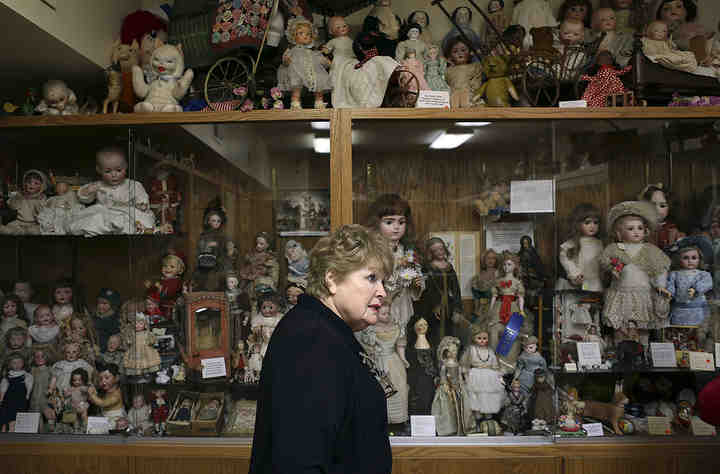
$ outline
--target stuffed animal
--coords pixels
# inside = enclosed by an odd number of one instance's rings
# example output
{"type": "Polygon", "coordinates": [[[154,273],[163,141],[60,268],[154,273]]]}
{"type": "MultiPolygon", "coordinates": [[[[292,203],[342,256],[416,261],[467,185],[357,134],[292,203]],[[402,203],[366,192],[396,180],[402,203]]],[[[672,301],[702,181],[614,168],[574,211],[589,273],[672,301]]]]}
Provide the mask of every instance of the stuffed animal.
{"type": "Polygon", "coordinates": [[[184,63],[181,44],[176,46],[167,44],[159,47],[153,51],[150,66],[156,78],[147,83],[142,69],[137,65],[132,66],[133,76],[133,85],[136,95],[144,100],[135,106],[135,112],[182,112],[182,108],[178,102],[187,92],[193,77],[193,71],[189,69],[183,73],[184,63]]]}
{"type": "Polygon", "coordinates": [[[610,423],[616,435],[623,435],[623,432],[618,423],[625,413],[625,406],[629,401],[626,395],[618,391],[613,397],[613,403],[607,403],[592,401],[584,401],[583,416],[588,417],[596,418],[610,423]]]}
{"type": "Polygon", "coordinates": [[[482,67],[487,79],[475,93],[473,100],[475,102],[484,97],[488,106],[497,107],[511,107],[510,96],[515,100],[519,100],[518,94],[514,86],[511,81],[507,76],[508,72],[508,59],[504,56],[489,55],[485,57],[482,62],[482,67]]]}

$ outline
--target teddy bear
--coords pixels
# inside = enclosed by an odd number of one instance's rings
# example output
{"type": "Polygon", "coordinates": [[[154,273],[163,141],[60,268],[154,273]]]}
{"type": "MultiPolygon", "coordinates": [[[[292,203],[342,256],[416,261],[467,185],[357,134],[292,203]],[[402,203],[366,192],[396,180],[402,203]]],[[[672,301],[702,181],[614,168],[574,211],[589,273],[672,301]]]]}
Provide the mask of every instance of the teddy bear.
{"type": "Polygon", "coordinates": [[[511,81],[507,76],[509,67],[508,62],[508,58],[504,56],[491,55],[485,57],[482,62],[482,68],[487,79],[474,94],[474,102],[484,97],[487,105],[493,107],[511,107],[510,96],[515,100],[519,100],[519,96],[514,86],[511,81]]]}

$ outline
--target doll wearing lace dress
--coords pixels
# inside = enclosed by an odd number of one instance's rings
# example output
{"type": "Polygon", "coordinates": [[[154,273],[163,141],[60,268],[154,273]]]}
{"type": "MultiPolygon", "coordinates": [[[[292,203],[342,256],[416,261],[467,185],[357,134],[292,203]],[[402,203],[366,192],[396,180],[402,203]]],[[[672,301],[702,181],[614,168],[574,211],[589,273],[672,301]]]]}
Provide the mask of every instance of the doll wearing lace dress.
{"type": "Polygon", "coordinates": [[[642,48],[643,52],[651,61],[668,68],[691,73],[697,69],[698,65],[694,52],[684,51],[679,50],[673,41],[669,38],[668,25],[662,21],[654,21],[646,27],[645,35],[642,39],[642,48]]]}
{"type": "Polygon", "coordinates": [[[498,360],[493,350],[489,346],[489,337],[487,331],[478,328],[474,331],[472,342],[465,351],[460,360],[467,386],[472,412],[478,422],[482,419],[488,419],[493,415],[498,413],[502,408],[505,397],[505,391],[498,360]]]}

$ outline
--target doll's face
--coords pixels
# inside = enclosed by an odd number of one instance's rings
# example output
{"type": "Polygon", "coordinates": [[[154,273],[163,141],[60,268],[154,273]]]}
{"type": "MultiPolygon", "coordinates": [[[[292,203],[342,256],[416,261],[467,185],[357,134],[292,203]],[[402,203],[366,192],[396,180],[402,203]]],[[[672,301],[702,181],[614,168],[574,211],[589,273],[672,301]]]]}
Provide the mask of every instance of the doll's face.
{"type": "Polygon", "coordinates": [[[617,226],[617,237],[619,241],[629,243],[642,243],[646,235],[646,227],[643,220],[640,217],[630,216],[622,219],[620,223],[617,226]]]}
{"type": "Polygon", "coordinates": [[[270,317],[275,315],[277,310],[277,308],[276,304],[271,301],[264,301],[261,306],[261,313],[266,317],[270,317]]]}
{"type": "Polygon", "coordinates": [[[497,254],[491,251],[486,254],[485,259],[485,264],[488,269],[492,269],[497,267],[497,254]]]}
{"type": "Polygon", "coordinates": [[[348,36],[350,29],[346,22],[344,18],[338,16],[333,22],[331,29],[331,35],[335,37],[339,37],[348,36]]]}
{"type": "Polygon", "coordinates": [[[577,21],[565,20],[560,27],[560,36],[562,43],[570,45],[575,44],[579,44],[583,40],[584,36],[584,27],[582,23],[577,21]]]}
{"type": "Polygon", "coordinates": [[[29,175],[24,182],[24,188],[25,194],[32,195],[39,193],[42,189],[42,181],[38,178],[33,175],[29,175]]]}
{"type": "Polygon", "coordinates": [[[133,408],[138,409],[139,409],[145,406],[145,401],[144,396],[140,395],[136,395],[133,399],[133,403],[132,404],[133,408]]]}
{"type": "Polygon", "coordinates": [[[286,251],[286,255],[291,262],[295,262],[301,259],[301,251],[299,245],[294,245],[289,247],[288,247],[286,251]]]}
{"type": "Polygon", "coordinates": [[[226,280],[226,285],[228,290],[234,290],[238,288],[238,278],[236,277],[227,277],[226,280]]]}
{"type": "Polygon", "coordinates": [[[534,344],[527,344],[524,348],[527,353],[535,353],[537,350],[537,344],[533,343],[534,344]]]}
{"type": "Polygon", "coordinates": [[[77,360],[79,356],[79,346],[76,344],[68,344],[65,348],[64,354],[65,356],[65,360],[71,362],[77,360]]]}
{"type": "Polygon", "coordinates": [[[4,303],[3,308],[3,315],[6,317],[15,317],[17,314],[17,307],[16,302],[11,300],[8,300],[4,303]]]}
{"type": "Polygon", "coordinates": [[[146,298],[145,303],[145,311],[149,314],[153,314],[157,312],[159,308],[159,306],[157,302],[151,298],[146,298]]]}
{"type": "Polygon", "coordinates": [[[476,344],[482,347],[487,347],[489,342],[488,338],[488,334],[484,332],[482,332],[478,334],[473,339],[476,344]]]}
{"type": "Polygon", "coordinates": [[[651,201],[656,207],[659,217],[659,222],[664,222],[668,215],[669,211],[669,206],[665,194],[661,191],[654,191],[651,197],[651,201]]]}
{"type": "Polygon", "coordinates": [[[379,228],[380,233],[394,244],[397,244],[405,234],[407,224],[405,215],[387,215],[389,216],[384,216],[380,219],[379,228]]]}
{"type": "Polygon", "coordinates": [[[498,0],[491,0],[488,5],[487,9],[489,14],[490,13],[495,13],[502,10],[503,8],[498,0]]]}
{"type": "Polygon", "coordinates": [[[71,323],[71,329],[73,333],[84,337],[85,336],[87,335],[87,329],[84,322],[80,319],[73,319],[71,323]]]}
{"type": "Polygon", "coordinates": [[[310,26],[306,25],[301,25],[296,28],[295,37],[296,44],[301,45],[306,45],[311,44],[313,40],[312,36],[312,30],[310,26]]]}
{"type": "Polygon", "coordinates": [[[416,323],[414,327],[416,334],[420,335],[424,335],[427,334],[428,330],[428,323],[423,318],[416,323]]]}
{"type": "Polygon", "coordinates": [[[412,60],[416,59],[416,52],[413,50],[408,50],[406,54],[406,59],[412,59],[412,60]]]}
{"type": "Polygon", "coordinates": [[[438,242],[430,246],[429,251],[430,254],[434,260],[443,260],[447,257],[445,247],[442,243],[438,242]]]}
{"type": "Polygon", "coordinates": [[[418,39],[420,35],[420,31],[416,28],[410,28],[410,29],[408,32],[408,38],[411,40],[416,40],[418,39]]]}
{"type": "Polygon", "coordinates": [[[687,11],[682,0],[674,0],[666,3],[662,5],[661,11],[660,15],[662,20],[669,22],[685,21],[687,17],[687,11]]]}
{"type": "Polygon", "coordinates": [[[595,217],[586,217],[580,224],[580,231],[582,236],[595,236],[599,231],[599,219],[595,217]]]}
{"type": "Polygon", "coordinates": [[[668,26],[663,22],[656,21],[650,24],[647,28],[647,37],[653,40],[666,40],[668,35],[668,26]]]}
{"type": "Polygon", "coordinates": [[[428,51],[428,57],[433,60],[438,58],[439,53],[439,49],[436,47],[431,47],[428,51]]]}
{"type": "Polygon", "coordinates": [[[121,341],[119,336],[115,335],[113,335],[108,339],[107,344],[107,352],[116,352],[120,347],[121,341]]]}
{"type": "Polygon", "coordinates": [[[516,267],[514,260],[510,259],[506,259],[503,263],[503,271],[504,269],[506,275],[512,274],[514,271],[516,267]]]}
{"type": "Polygon", "coordinates": [[[184,408],[190,408],[192,405],[192,401],[189,399],[184,399],[181,404],[181,407],[184,408]]]}
{"type": "Polygon", "coordinates": [[[378,321],[385,323],[389,322],[390,320],[390,306],[388,305],[382,305],[378,311],[378,321]]]}
{"type": "Polygon", "coordinates": [[[46,365],[47,363],[47,359],[45,353],[40,350],[33,353],[33,361],[36,366],[41,367],[46,365]]]}
{"type": "Polygon", "coordinates": [[[66,183],[60,182],[55,185],[55,190],[57,195],[63,195],[67,193],[70,189],[70,186],[66,183]]]}
{"type": "Polygon", "coordinates": [[[15,350],[22,348],[26,342],[26,338],[25,334],[21,333],[14,333],[9,336],[8,343],[8,348],[15,350]]]}
{"type": "Polygon", "coordinates": [[[110,152],[98,155],[96,170],[101,176],[102,181],[109,186],[117,186],[121,184],[125,181],[127,173],[127,163],[124,156],[119,153],[110,152]]]}
{"type": "Polygon", "coordinates": [[[22,358],[12,358],[8,363],[8,367],[12,370],[18,371],[23,369],[24,367],[24,362],[22,358]]]}
{"type": "Polygon", "coordinates": [[[71,287],[60,287],[55,290],[54,295],[54,299],[57,304],[71,304],[73,296],[73,291],[71,287]]]}
{"type": "Polygon", "coordinates": [[[469,63],[470,59],[470,51],[467,45],[462,42],[458,42],[451,48],[450,55],[454,65],[458,65],[465,64],[469,63]]]}
{"type": "Polygon", "coordinates": [[[29,302],[33,294],[33,290],[29,282],[18,282],[15,283],[13,293],[17,296],[24,302],[29,302]]]}
{"type": "Polygon", "coordinates": [[[79,374],[73,374],[71,377],[71,385],[74,387],[79,387],[83,385],[83,379],[81,375],[79,374]]]}
{"type": "Polygon", "coordinates": [[[458,347],[454,344],[452,344],[448,346],[447,353],[447,358],[450,359],[454,359],[457,357],[458,351],[458,347]]]}
{"type": "Polygon", "coordinates": [[[96,309],[99,314],[105,314],[111,311],[112,307],[110,303],[107,299],[103,298],[98,298],[97,301],[96,305],[96,309]]]}
{"type": "Polygon", "coordinates": [[[112,389],[116,387],[117,383],[117,377],[107,370],[105,370],[99,374],[99,385],[102,390],[107,391],[112,389]]]}
{"type": "Polygon", "coordinates": [[[180,273],[180,266],[178,262],[174,259],[170,258],[170,259],[163,260],[161,272],[164,278],[173,278],[177,277],[180,273]]]}
{"type": "Polygon", "coordinates": [[[146,324],[144,319],[137,319],[135,323],[135,331],[138,332],[144,331],[146,328],[146,324]]]}
{"type": "Polygon", "coordinates": [[[41,307],[36,311],[35,318],[35,322],[38,326],[43,327],[47,327],[56,325],[56,322],[54,316],[51,311],[48,307],[41,307]]]}
{"type": "Polygon", "coordinates": [[[467,25],[470,21],[470,11],[466,8],[460,8],[457,12],[456,16],[456,20],[458,24],[463,25],[467,25]]]}
{"type": "Polygon", "coordinates": [[[680,264],[682,268],[687,269],[697,269],[700,263],[700,257],[699,253],[696,249],[692,249],[685,252],[680,255],[680,264]]]}
{"type": "Polygon", "coordinates": [[[288,288],[286,293],[287,299],[289,304],[293,306],[297,304],[299,295],[300,295],[304,292],[299,288],[295,287],[292,287],[288,288]]]}
{"type": "Polygon", "coordinates": [[[267,241],[264,237],[260,236],[259,235],[256,239],[256,246],[255,248],[257,252],[263,252],[268,249],[269,245],[267,241]]]}
{"type": "Polygon", "coordinates": [[[208,226],[212,229],[216,230],[220,228],[222,224],[222,220],[220,216],[216,214],[213,214],[208,217],[208,226]]]}
{"type": "Polygon", "coordinates": [[[424,28],[428,25],[427,24],[426,17],[424,13],[416,13],[414,14],[413,14],[410,20],[411,23],[415,23],[424,28]]]}
{"type": "Polygon", "coordinates": [[[577,22],[584,22],[588,12],[587,5],[575,5],[568,8],[566,12],[564,20],[569,20],[577,22]]]}
{"type": "Polygon", "coordinates": [[[594,14],[593,23],[593,28],[597,31],[605,32],[614,31],[616,28],[616,16],[613,10],[608,8],[604,8],[599,10],[594,14]]]}

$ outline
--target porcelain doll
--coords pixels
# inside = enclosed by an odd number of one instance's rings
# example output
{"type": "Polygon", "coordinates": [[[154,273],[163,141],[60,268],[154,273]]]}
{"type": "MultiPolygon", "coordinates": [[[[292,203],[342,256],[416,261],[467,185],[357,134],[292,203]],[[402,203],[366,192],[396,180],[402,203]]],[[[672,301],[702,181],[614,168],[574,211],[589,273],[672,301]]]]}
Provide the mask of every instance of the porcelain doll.
{"type": "Polygon", "coordinates": [[[25,315],[25,309],[20,298],[15,295],[8,295],[2,305],[2,317],[0,321],[0,341],[4,339],[5,334],[12,328],[19,327],[26,329],[29,327],[28,326],[25,315]]]}
{"type": "Polygon", "coordinates": [[[406,31],[406,38],[397,44],[395,59],[399,62],[401,62],[407,58],[407,54],[410,50],[414,50],[416,54],[416,57],[421,58],[423,57],[428,45],[423,42],[420,37],[423,28],[416,24],[410,24],[405,27],[406,31]]]}
{"type": "Polygon", "coordinates": [[[420,26],[421,30],[419,38],[422,41],[428,46],[434,43],[432,36],[432,33],[429,27],[430,25],[430,20],[429,15],[426,11],[422,10],[417,10],[410,13],[406,21],[406,24],[416,24],[420,26]]]}
{"type": "Polygon", "coordinates": [[[458,338],[446,335],[440,342],[437,349],[437,358],[440,368],[439,383],[435,392],[431,411],[436,421],[436,433],[441,436],[456,435],[461,436],[475,431],[476,422],[473,416],[468,393],[461,373],[462,369],[457,360],[460,343],[458,338]]]}
{"type": "Polygon", "coordinates": [[[4,375],[0,383],[0,431],[5,432],[14,432],[16,413],[26,411],[28,407],[33,387],[33,376],[25,370],[25,358],[21,353],[13,352],[6,357],[6,362],[3,368],[4,375]]]}
{"type": "Polygon", "coordinates": [[[51,290],[51,295],[53,302],[51,309],[60,328],[61,334],[64,338],[69,332],[69,327],[70,319],[74,313],[82,313],[79,302],[75,302],[73,284],[68,280],[62,279],[55,282],[51,290]]]}
{"type": "Polygon", "coordinates": [[[158,166],[155,171],[155,175],[150,184],[149,191],[149,198],[150,208],[156,216],[158,229],[161,233],[168,234],[175,233],[178,219],[178,213],[182,200],[182,194],[179,190],[178,181],[175,175],[172,174],[167,166],[158,166]]]}
{"type": "Polygon", "coordinates": [[[49,80],[42,86],[42,99],[34,110],[44,115],[74,115],[79,113],[79,109],[75,93],[61,80],[49,80]]]}
{"type": "Polygon", "coordinates": [[[32,340],[33,346],[46,346],[53,349],[59,341],[60,329],[49,306],[45,305],[39,305],[36,310],[34,319],[35,323],[28,328],[28,334],[32,340]]]}
{"type": "Polygon", "coordinates": [[[645,35],[642,39],[642,48],[643,52],[648,59],[667,68],[692,73],[697,69],[698,65],[696,57],[692,52],[679,50],[670,37],[667,24],[662,21],[652,21],[646,28],[645,35]]]}
{"type": "Polygon", "coordinates": [[[498,268],[498,254],[492,249],[486,249],[480,257],[480,272],[474,276],[471,281],[471,287],[474,301],[473,318],[473,324],[487,325],[488,312],[491,295],[491,290],[495,281],[498,268]]]}
{"type": "MultiPolygon", "coordinates": [[[[600,4],[601,9],[606,8],[614,11],[614,15],[617,23],[616,31],[633,35],[636,30],[635,20],[633,9],[634,8],[633,4],[634,0],[603,0],[600,4]]],[[[643,0],[646,4],[649,0],[643,0]]]]}
{"type": "Polygon", "coordinates": [[[592,18],[592,29],[594,37],[599,37],[603,34],[605,35],[598,46],[598,51],[607,51],[611,54],[613,59],[622,67],[627,66],[632,55],[633,43],[633,34],[625,31],[621,31],[618,27],[616,12],[609,8],[600,8],[593,13],[592,18]]]}
{"type": "Polygon", "coordinates": [[[17,211],[16,219],[5,225],[0,227],[0,234],[21,235],[36,234],[40,234],[40,227],[37,221],[37,217],[43,206],[46,200],[47,179],[46,174],[38,170],[32,169],[25,172],[22,179],[23,187],[23,191],[8,200],[7,205],[10,209],[17,211]]]}
{"type": "Polygon", "coordinates": [[[661,249],[666,250],[687,234],[681,232],[668,216],[670,211],[669,200],[671,196],[671,192],[661,183],[647,185],[638,196],[639,200],[649,201],[656,207],[658,218],[656,229],[650,236],[650,242],[656,245],[661,249]]]}
{"type": "Polygon", "coordinates": [[[84,206],[79,202],[75,193],[67,182],[61,181],[60,179],[56,179],[55,189],[56,195],[47,199],[38,213],[37,218],[40,228],[40,233],[44,235],[64,235],[68,233],[68,225],[72,220],[75,213],[81,210],[84,206]]]}
{"type": "Polygon", "coordinates": [[[536,369],[534,376],[535,381],[531,391],[531,396],[529,402],[529,407],[530,415],[533,420],[539,419],[545,421],[548,425],[552,425],[555,421],[556,414],[554,396],[555,398],[555,390],[548,377],[548,371],[541,369],[536,369]]]}
{"type": "Polygon", "coordinates": [[[255,299],[264,293],[273,292],[277,290],[279,275],[279,262],[274,252],[273,241],[270,234],[265,232],[259,232],[254,239],[255,245],[252,251],[246,254],[239,272],[240,277],[248,287],[252,299],[255,299]]]}
{"type": "Polygon", "coordinates": [[[67,404],[66,409],[73,412],[75,416],[73,427],[75,433],[83,432],[82,428],[87,428],[87,421],[89,404],[88,400],[89,380],[87,371],[81,368],[72,371],[70,381],[70,386],[65,389],[63,394],[67,404]]]}
{"type": "Polygon", "coordinates": [[[449,91],[450,89],[445,79],[447,68],[447,61],[441,54],[439,46],[430,44],[426,50],[423,57],[425,79],[430,90],[439,91],[449,91]]]}
{"type": "Polygon", "coordinates": [[[626,201],[613,206],[608,214],[608,228],[613,232],[616,242],[607,246],[601,255],[600,260],[601,269],[609,273],[611,277],[611,284],[606,292],[603,310],[603,324],[614,328],[616,342],[624,339],[626,330],[635,325],[641,332],[643,342],[647,343],[647,330],[666,327],[668,323],[669,301],[669,293],[666,288],[667,274],[670,267],[670,259],[656,246],[646,242],[647,234],[656,228],[658,218],[655,206],[645,201],[626,201]]]}
{"type": "Polygon", "coordinates": [[[401,63],[404,68],[414,75],[418,82],[416,86],[414,81],[410,80],[408,75],[404,74],[408,81],[409,90],[416,92],[423,90],[430,90],[424,76],[424,68],[423,63],[418,60],[416,52],[410,48],[406,52],[406,57],[401,63]]]}
{"type": "Polygon", "coordinates": [[[124,375],[124,352],[122,349],[122,335],[118,333],[110,336],[107,341],[106,350],[99,355],[98,360],[104,364],[113,364],[117,365],[122,378],[124,375]]]}
{"type": "MultiPolygon", "coordinates": [[[[503,255],[501,267],[491,292],[488,329],[490,347],[496,349],[506,327],[513,313],[525,314],[525,288],[519,276],[521,272],[519,257],[506,251],[503,255]]],[[[520,343],[516,337],[507,356],[500,359],[513,365],[520,352],[520,343]]],[[[524,317],[524,322],[526,327],[528,318],[524,317]]],[[[524,327],[523,332],[527,332],[524,327]]]]}
{"type": "Polygon", "coordinates": [[[150,330],[147,316],[142,313],[137,313],[135,320],[135,334],[125,342],[128,349],[124,356],[124,362],[125,374],[133,376],[137,376],[142,379],[146,376],[155,372],[160,369],[161,360],[158,351],[153,346],[155,340],[155,336],[150,330]]]}
{"type": "Polygon", "coordinates": [[[307,287],[307,276],[309,269],[309,258],[307,253],[300,243],[290,239],[285,246],[285,255],[288,265],[288,273],[287,278],[288,282],[295,283],[304,287],[307,287]]]}
{"type": "Polygon", "coordinates": [[[48,394],[51,383],[54,376],[52,370],[49,365],[49,355],[47,351],[42,349],[33,349],[33,358],[31,372],[33,379],[33,386],[29,404],[29,411],[41,413],[50,425],[54,425],[55,417],[55,411],[48,405],[50,404],[48,394]]]}
{"type": "Polygon", "coordinates": [[[467,108],[473,106],[472,99],[472,91],[479,82],[482,72],[482,67],[480,63],[476,63],[471,62],[471,55],[469,45],[461,38],[455,38],[448,43],[448,48],[444,50],[446,56],[451,64],[446,73],[446,80],[450,88],[451,95],[450,98],[451,107],[456,108],[467,108]]]}
{"type": "Polygon", "coordinates": [[[528,393],[524,391],[519,380],[514,379],[511,383],[504,400],[504,407],[502,412],[501,421],[512,433],[516,435],[524,431],[527,425],[527,419],[528,413],[527,409],[528,393]]]}
{"type": "Polygon", "coordinates": [[[497,357],[489,346],[489,339],[487,331],[477,327],[473,331],[472,342],[465,350],[460,361],[463,371],[469,396],[470,404],[473,414],[478,423],[483,419],[488,419],[501,411],[505,398],[505,389],[497,357]]]}
{"type": "Polygon", "coordinates": [[[399,37],[399,32],[401,25],[401,19],[392,11],[391,0],[377,0],[373,8],[368,12],[368,16],[377,18],[380,26],[379,31],[386,35],[390,39],[396,41],[399,37]]]}
{"type": "MultiPolygon", "coordinates": [[[[472,49],[479,50],[482,43],[482,39],[472,27],[472,12],[470,8],[462,6],[456,8],[452,13],[451,17],[458,26],[453,26],[444,37],[441,44],[443,51],[448,51],[452,48],[451,43],[458,39],[462,39],[467,44],[472,45],[472,48],[468,46],[470,52],[472,49]],[[464,38],[461,34],[460,30],[464,34],[464,38]]],[[[480,58],[473,58],[474,62],[480,58]]],[[[447,53],[447,57],[451,56],[447,53]]]]}
{"type": "Polygon", "coordinates": [[[112,335],[120,333],[121,327],[118,313],[121,302],[119,293],[111,288],[102,288],[97,295],[96,304],[96,310],[93,320],[93,325],[100,351],[105,352],[107,349],[108,340],[112,335]]]}
{"type": "Polygon", "coordinates": [[[17,295],[23,303],[25,310],[25,314],[29,317],[33,317],[35,311],[38,306],[38,304],[31,301],[35,293],[31,282],[21,280],[15,282],[13,286],[13,294],[17,295]]]}
{"type": "Polygon", "coordinates": [[[593,6],[591,0],[565,0],[559,9],[557,18],[561,23],[565,21],[578,22],[583,24],[584,28],[582,42],[589,41],[593,36],[590,28],[593,15],[593,6]]]}
{"type": "Polygon", "coordinates": [[[408,203],[397,194],[383,194],[374,201],[369,210],[367,226],[380,232],[390,243],[394,259],[394,272],[385,279],[385,287],[388,294],[387,300],[392,300],[391,313],[391,318],[401,326],[405,327],[414,313],[413,302],[418,300],[425,289],[425,284],[419,258],[415,251],[413,243],[413,234],[414,230],[411,209],[408,203]]]}
{"type": "Polygon", "coordinates": [[[627,66],[621,69],[615,67],[612,54],[608,51],[604,50],[597,53],[596,60],[596,71],[592,74],[583,74],[579,80],[589,82],[582,96],[582,100],[586,101],[588,107],[607,107],[609,98],[613,96],[623,96],[629,92],[619,77],[625,74],[631,70],[633,66],[627,66]]]}
{"type": "Polygon", "coordinates": [[[705,59],[707,51],[707,46],[706,42],[707,38],[711,37],[712,33],[708,34],[703,26],[695,20],[697,20],[698,8],[695,1],[691,0],[661,0],[658,5],[656,16],[656,20],[662,21],[668,25],[669,30],[668,37],[672,37],[673,42],[683,51],[691,51],[699,63],[705,59]]]}
{"type": "Polygon", "coordinates": [[[184,58],[181,45],[173,45],[165,44],[155,49],[152,53],[150,64],[151,70],[157,77],[148,83],[140,66],[133,66],[133,88],[137,96],[144,100],[134,106],[134,112],[182,112],[182,108],[178,101],[184,97],[188,90],[194,76],[192,69],[184,70],[184,58]]]}
{"type": "Polygon", "coordinates": [[[581,46],[582,46],[585,36],[584,27],[582,23],[578,21],[569,19],[562,21],[558,29],[558,41],[553,44],[554,48],[562,55],[561,65],[557,66],[559,75],[562,80],[568,80],[577,75],[576,73],[582,70],[587,60],[585,53],[581,46]]]}
{"type": "Polygon", "coordinates": [[[110,424],[110,429],[115,429],[123,425],[122,420],[126,420],[127,415],[124,407],[122,395],[122,390],[120,386],[120,376],[118,367],[113,364],[109,364],[101,368],[98,372],[99,385],[102,395],[97,391],[96,386],[90,386],[88,390],[88,395],[90,402],[100,408],[102,416],[107,417],[110,424]]]}
{"type": "MultiPolygon", "coordinates": [[[[203,214],[203,230],[198,241],[197,249],[198,267],[213,268],[222,271],[233,270],[231,261],[227,258],[227,244],[230,240],[226,234],[225,227],[227,223],[227,215],[219,197],[209,202],[203,214]]],[[[217,291],[215,290],[205,290],[208,291],[217,291]]]]}
{"type": "Polygon", "coordinates": [[[155,217],[149,207],[149,198],[142,184],[137,181],[127,178],[127,170],[128,166],[124,150],[118,147],[106,147],[96,153],[96,170],[102,179],[83,186],[77,191],[79,201],[90,206],[76,213],[69,226],[69,230],[71,234],[89,237],[106,234],[135,234],[152,233],[155,228],[155,217]]]}
{"type": "Polygon", "coordinates": [[[532,28],[551,27],[555,27],[558,23],[552,12],[551,7],[548,0],[524,0],[519,4],[515,5],[511,23],[520,25],[525,29],[526,35],[524,42],[526,47],[532,46],[532,36],[530,36],[532,28]]]}
{"type": "Polygon", "coordinates": [[[412,325],[413,331],[408,334],[408,343],[406,349],[406,360],[408,361],[407,378],[409,388],[408,405],[409,415],[431,415],[431,408],[435,390],[435,383],[439,374],[436,366],[434,350],[428,341],[427,334],[429,327],[428,323],[424,318],[418,317],[412,325]]]}
{"type": "Polygon", "coordinates": [[[94,365],[96,359],[100,354],[100,350],[97,344],[94,329],[91,322],[86,317],[75,314],[71,319],[69,324],[70,332],[64,339],[65,344],[72,342],[77,343],[80,348],[80,357],[86,361],[91,365],[94,365]]]}
{"type": "Polygon", "coordinates": [[[712,275],[708,272],[701,269],[703,254],[699,247],[689,242],[677,250],[673,258],[674,268],[669,274],[667,288],[673,298],[670,310],[670,324],[678,326],[697,326],[703,323],[709,314],[710,310],[705,294],[711,290],[713,285],[712,275]]]}
{"type": "Polygon", "coordinates": [[[166,422],[169,415],[169,403],[167,389],[159,388],[151,391],[152,395],[151,404],[151,416],[153,423],[154,431],[154,435],[159,436],[164,434],[166,429],[166,422]]]}
{"type": "Polygon", "coordinates": [[[505,30],[510,26],[510,18],[504,14],[505,3],[504,0],[490,0],[487,5],[487,15],[491,23],[486,25],[482,37],[484,42],[490,50],[498,44],[498,34],[502,35],[505,30]],[[490,25],[494,26],[494,30],[490,25]]]}
{"type": "Polygon", "coordinates": [[[26,328],[20,327],[12,327],[7,332],[3,340],[1,341],[3,344],[0,350],[0,367],[5,363],[9,354],[17,352],[22,354],[25,360],[29,362],[31,354],[30,343],[30,339],[26,328]]]}
{"type": "Polygon", "coordinates": [[[328,19],[328,32],[333,38],[323,45],[322,51],[326,54],[331,54],[333,58],[330,68],[330,75],[333,86],[333,92],[337,84],[335,79],[338,72],[338,67],[345,59],[355,59],[355,54],[353,50],[353,41],[349,35],[350,29],[343,17],[339,16],[334,16],[328,19]]]}
{"type": "Polygon", "coordinates": [[[185,270],[185,264],[183,260],[180,256],[171,253],[162,258],[161,265],[161,280],[154,282],[154,290],[158,292],[160,312],[164,321],[174,321],[174,312],[177,301],[181,294],[183,285],[182,276],[185,270]]]}
{"type": "Polygon", "coordinates": [[[317,33],[311,21],[301,17],[296,17],[289,20],[286,31],[286,38],[292,47],[283,54],[283,66],[278,69],[277,77],[279,90],[291,92],[291,110],[297,110],[302,108],[301,101],[301,94],[303,87],[315,95],[314,108],[319,109],[326,108],[323,99],[323,94],[333,88],[327,69],[330,65],[328,60],[318,51],[312,49],[313,43],[317,38],[317,33]]]}
{"type": "Polygon", "coordinates": [[[586,324],[585,334],[583,335],[582,342],[588,342],[597,343],[600,349],[601,355],[605,354],[606,345],[605,341],[599,333],[598,325],[594,323],[586,324]]]}
{"type": "Polygon", "coordinates": [[[294,307],[297,303],[300,295],[305,293],[305,288],[299,285],[293,283],[289,283],[286,288],[286,307],[288,311],[294,307]]]}
{"type": "Polygon", "coordinates": [[[139,434],[145,434],[154,424],[150,421],[151,411],[151,407],[146,402],[145,397],[141,392],[132,398],[132,406],[128,412],[128,421],[132,429],[139,434]]]}
{"type": "Polygon", "coordinates": [[[215,420],[218,418],[221,402],[217,399],[212,399],[207,401],[205,405],[199,409],[197,416],[197,420],[205,420],[203,421],[215,420]]]}
{"type": "Polygon", "coordinates": [[[525,393],[530,393],[535,381],[535,373],[537,369],[547,370],[547,363],[542,355],[538,352],[538,339],[534,336],[525,337],[522,343],[523,349],[517,360],[514,377],[520,384],[525,393]]]}

